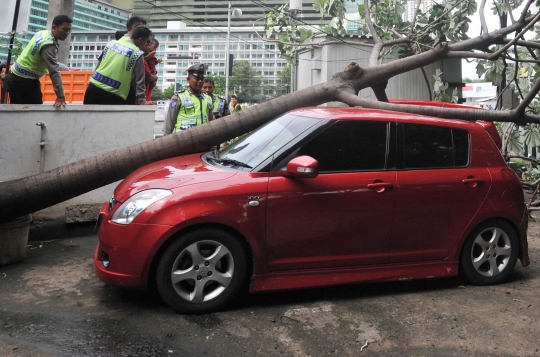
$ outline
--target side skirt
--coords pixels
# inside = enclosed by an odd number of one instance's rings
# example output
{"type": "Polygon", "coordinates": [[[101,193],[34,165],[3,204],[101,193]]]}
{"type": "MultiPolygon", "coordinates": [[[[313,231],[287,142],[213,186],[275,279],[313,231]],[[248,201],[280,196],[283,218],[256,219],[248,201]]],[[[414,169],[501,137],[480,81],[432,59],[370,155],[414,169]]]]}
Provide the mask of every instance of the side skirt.
{"type": "Polygon", "coordinates": [[[424,263],[414,263],[394,265],[389,265],[373,267],[354,267],[295,271],[277,272],[255,276],[251,286],[251,292],[257,292],[294,289],[327,286],[363,282],[374,282],[418,279],[437,278],[457,276],[459,271],[459,262],[426,262],[424,263]]]}

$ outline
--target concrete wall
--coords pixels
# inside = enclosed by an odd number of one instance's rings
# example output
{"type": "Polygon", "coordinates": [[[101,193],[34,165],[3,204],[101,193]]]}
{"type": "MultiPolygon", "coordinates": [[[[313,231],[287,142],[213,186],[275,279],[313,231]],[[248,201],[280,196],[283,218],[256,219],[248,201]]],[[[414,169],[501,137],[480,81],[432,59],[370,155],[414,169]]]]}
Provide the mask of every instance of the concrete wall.
{"type": "MultiPolygon", "coordinates": [[[[90,157],[134,144],[154,139],[154,128],[155,106],[110,106],[88,105],[69,105],[61,109],[56,109],[51,105],[0,105],[0,177],[0,181],[7,181],[33,175],[90,157]],[[41,154],[40,144],[42,128],[35,123],[44,123],[43,139],[46,143],[41,154]]],[[[68,222],[91,220],[97,217],[96,209],[109,200],[118,182],[103,187],[51,207],[35,213],[34,220],[49,220],[64,219],[68,222]]]]}

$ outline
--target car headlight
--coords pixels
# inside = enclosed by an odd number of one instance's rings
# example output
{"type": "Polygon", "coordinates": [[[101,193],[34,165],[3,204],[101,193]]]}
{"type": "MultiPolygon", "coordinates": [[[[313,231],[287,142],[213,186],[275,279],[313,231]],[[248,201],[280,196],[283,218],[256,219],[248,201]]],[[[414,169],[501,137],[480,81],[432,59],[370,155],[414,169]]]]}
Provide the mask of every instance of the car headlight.
{"type": "Polygon", "coordinates": [[[153,203],[172,194],[172,191],[161,189],[151,189],[149,190],[142,191],[132,196],[121,205],[112,216],[111,221],[120,224],[130,224],[136,216],[153,203]]]}

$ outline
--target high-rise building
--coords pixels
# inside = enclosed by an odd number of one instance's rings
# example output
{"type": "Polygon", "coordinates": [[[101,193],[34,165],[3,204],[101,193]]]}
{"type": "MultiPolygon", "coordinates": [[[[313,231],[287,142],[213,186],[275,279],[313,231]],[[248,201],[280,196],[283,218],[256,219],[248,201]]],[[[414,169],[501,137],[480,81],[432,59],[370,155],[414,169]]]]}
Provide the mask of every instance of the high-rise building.
{"type": "MultiPolygon", "coordinates": [[[[107,2],[99,0],[75,0],[75,6],[72,27],[74,31],[79,30],[108,30],[113,31],[125,29],[127,20],[131,15],[131,12],[107,2]]],[[[21,0],[30,2],[30,9],[28,27],[26,35],[19,35],[15,37],[22,42],[24,48],[36,32],[46,29],[49,4],[49,0],[21,0]]],[[[7,59],[7,48],[0,48],[0,60],[7,59]]],[[[0,40],[0,45],[5,46],[9,43],[9,36],[3,36],[0,40]]]]}
{"type": "Polygon", "coordinates": [[[345,9],[345,18],[344,25],[348,33],[354,33],[358,32],[358,29],[361,25],[360,19],[359,10],[358,6],[364,3],[363,0],[343,0],[344,5],[345,9]]]}
{"type": "MultiPolygon", "coordinates": [[[[410,22],[412,22],[413,18],[414,18],[417,5],[415,0],[408,0],[406,5],[405,12],[405,19],[410,22]]],[[[424,13],[432,9],[433,5],[433,0],[421,0],[420,4],[419,9],[422,13],[424,13]]]]}
{"type": "MultiPolygon", "coordinates": [[[[167,27],[167,21],[181,21],[186,22],[188,26],[202,26],[223,27],[227,27],[227,17],[228,1],[224,0],[164,0],[156,1],[134,0],[134,14],[146,18],[149,22],[149,26],[154,29],[167,27]]],[[[265,17],[265,14],[271,11],[277,6],[288,4],[289,0],[237,0],[231,1],[232,7],[242,9],[242,16],[231,21],[231,27],[244,27],[253,26],[254,22],[265,17]]],[[[317,25],[326,24],[331,18],[321,19],[320,13],[313,8],[314,0],[303,0],[302,13],[299,19],[300,23],[304,22],[311,25],[317,25]]],[[[260,22],[255,25],[264,25],[260,22]]]]}
{"type": "MultiPolygon", "coordinates": [[[[155,36],[159,43],[156,53],[157,57],[163,60],[157,67],[158,80],[157,84],[159,88],[165,89],[172,85],[186,86],[187,68],[196,63],[201,62],[208,65],[208,73],[218,76],[225,76],[226,66],[226,48],[227,28],[219,27],[185,27],[176,30],[158,29],[153,31],[155,36]]],[[[231,87],[230,91],[249,93],[245,100],[256,101],[274,96],[272,88],[278,81],[278,75],[287,65],[286,59],[281,58],[276,44],[263,41],[264,27],[248,27],[242,28],[236,27],[231,29],[230,52],[234,57],[234,61],[248,61],[262,81],[261,87],[253,88],[240,88],[231,87]]],[[[114,39],[114,35],[107,31],[74,31],[72,35],[69,64],[72,69],[93,70],[97,64],[97,58],[109,40],[114,39]]]]}

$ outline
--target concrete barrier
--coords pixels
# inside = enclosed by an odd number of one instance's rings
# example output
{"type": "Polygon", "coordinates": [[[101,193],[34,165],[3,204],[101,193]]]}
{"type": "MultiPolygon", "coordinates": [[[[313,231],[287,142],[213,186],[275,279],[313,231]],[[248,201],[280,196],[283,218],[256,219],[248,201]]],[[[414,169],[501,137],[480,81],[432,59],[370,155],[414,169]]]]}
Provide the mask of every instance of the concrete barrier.
{"type": "MultiPolygon", "coordinates": [[[[51,105],[0,105],[0,177],[0,181],[8,181],[37,174],[90,157],[153,139],[154,135],[155,106],[135,106],[68,105],[64,108],[56,109],[51,105]]],[[[68,223],[92,220],[97,218],[97,209],[110,199],[117,182],[87,193],[33,214],[35,221],[48,220],[64,220],[68,223]]]]}

